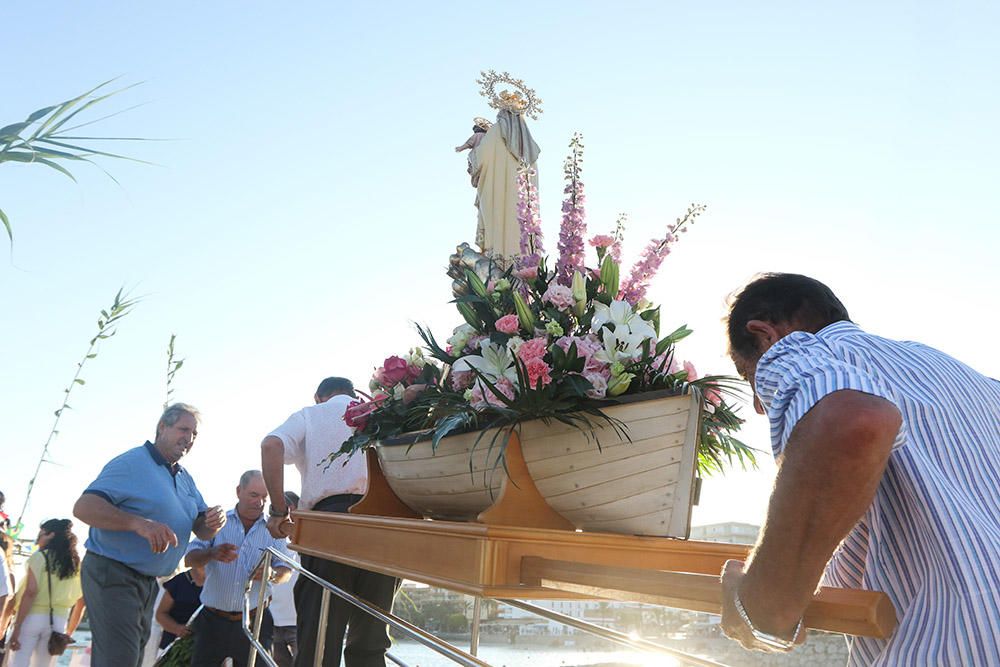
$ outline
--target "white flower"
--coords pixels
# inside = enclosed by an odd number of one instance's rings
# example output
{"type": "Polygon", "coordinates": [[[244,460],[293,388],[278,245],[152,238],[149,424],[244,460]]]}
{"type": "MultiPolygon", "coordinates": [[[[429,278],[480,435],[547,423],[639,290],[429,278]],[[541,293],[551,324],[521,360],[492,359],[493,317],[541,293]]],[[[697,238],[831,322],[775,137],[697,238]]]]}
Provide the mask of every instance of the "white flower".
{"type": "Polygon", "coordinates": [[[425,366],[427,362],[424,356],[422,348],[411,348],[408,355],[404,357],[408,363],[421,369],[425,366]]]}
{"type": "Polygon", "coordinates": [[[465,347],[471,337],[477,333],[475,329],[470,324],[462,324],[454,329],[453,335],[446,341],[452,348],[454,354],[460,354],[465,347]]]}
{"type": "Polygon", "coordinates": [[[518,350],[524,342],[523,338],[517,336],[513,336],[507,340],[507,347],[511,352],[511,353],[516,355],[518,350]]]}
{"type": "Polygon", "coordinates": [[[614,324],[616,331],[624,329],[629,333],[644,338],[655,338],[656,332],[652,325],[637,314],[628,302],[624,301],[614,300],[609,307],[599,302],[594,303],[595,314],[592,321],[592,331],[597,334],[605,324],[614,324]]]}
{"type": "Polygon", "coordinates": [[[488,338],[480,342],[481,355],[467,355],[457,360],[453,366],[454,371],[465,371],[476,370],[492,382],[496,382],[501,378],[506,378],[517,387],[517,374],[512,353],[506,346],[501,347],[491,343],[488,338]]]}
{"type": "Polygon", "coordinates": [[[402,400],[404,393],[404,388],[402,383],[398,383],[398,384],[394,386],[392,390],[393,394],[393,399],[398,400],[402,400]]]}
{"type": "Polygon", "coordinates": [[[642,357],[642,344],[647,338],[639,334],[629,333],[627,327],[619,326],[613,331],[607,328],[601,330],[603,347],[594,354],[594,358],[604,363],[611,364],[617,363],[628,364],[642,357]]]}

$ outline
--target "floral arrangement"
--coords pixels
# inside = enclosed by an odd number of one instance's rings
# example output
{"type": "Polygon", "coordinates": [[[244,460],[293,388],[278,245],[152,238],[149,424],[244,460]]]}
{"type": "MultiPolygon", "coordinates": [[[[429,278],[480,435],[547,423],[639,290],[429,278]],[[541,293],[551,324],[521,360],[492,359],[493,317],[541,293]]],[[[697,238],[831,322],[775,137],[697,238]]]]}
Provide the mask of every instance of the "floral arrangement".
{"type": "MultiPolygon", "coordinates": [[[[612,234],[594,236],[587,242],[595,250],[596,265],[585,266],[585,196],[581,177],[582,145],[579,135],[572,138],[557,263],[549,270],[544,254],[536,193],[529,173],[522,174],[520,181],[521,256],[511,262],[490,262],[484,276],[466,267],[454,300],[463,321],[442,346],[427,328],[417,326],[427,349],[413,349],[406,356],[391,356],[375,372],[370,384],[372,396],[352,403],[344,416],[354,435],[332,456],[349,455],[374,442],[416,432],[436,447],[441,438],[455,432],[496,429],[489,446],[498,444],[497,434],[509,434],[527,419],[558,420],[591,433],[600,446],[600,432],[606,425],[627,439],[627,428],[602,410],[624,396],[662,390],[666,395],[695,392],[703,400],[703,420],[699,439],[699,471],[710,473],[737,459],[741,465],[756,465],[753,450],[732,436],[742,422],[730,400],[742,391],[737,379],[719,376],[700,377],[692,364],[677,357],[676,344],[693,332],[684,325],[660,336],[660,309],[644,299],[648,286],[681,234],[684,234],[706,207],[692,204],[684,215],[668,226],[665,236],[650,241],[623,282],[619,278],[624,215],[612,234]]],[[[505,438],[501,438],[495,461],[501,462],[505,438]]]]}

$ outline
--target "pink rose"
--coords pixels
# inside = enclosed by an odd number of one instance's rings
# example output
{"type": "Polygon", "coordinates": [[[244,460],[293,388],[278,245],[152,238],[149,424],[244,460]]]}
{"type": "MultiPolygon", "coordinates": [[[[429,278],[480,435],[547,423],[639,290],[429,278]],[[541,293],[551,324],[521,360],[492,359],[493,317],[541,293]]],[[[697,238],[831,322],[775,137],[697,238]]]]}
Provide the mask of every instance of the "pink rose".
{"type": "Polygon", "coordinates": [[[569,287],[552,283],[543,295],[543,301],[547,301],[559,309],[563,310],[571,308],[575,305],[575,300],[573,296],[572,291],[569,287]]]}
{"type": "Polygon", "coordinates": [[[540,358],[533,358],[525,362],[525,366],[528,377],[528,383],[530,388],[534,389],[548,385],[552,379],[550,375],[551,367],[540,358]]]}
{"type": "Polygon", "coordinates": [[[405,379],[409,382],[415,381],[421,374],[423,369],[415,364],[408,364],[406,369],[407,375],[405,379]]]}
{"type": "Polygon", "coordinates": [[[519,321],[517,315],[513,314],[509,314],[499,318],[496,322],[496,329],[501,332],[507,334],[515,334],[519,329],[519,321]]]}
{"type": "Polygon", "coordinates": [[[548,340],[544,337],[536,337],[526,341],[517,349],[517,355],[520,360],[525,363],[533,359],[540,359],[545,355],[548,350],[548,340]]]}
{"type": "Polygon", "coordinates": [[[590,245],[597,248],[604,248],[612,246],[615,241],[613,237],[609,235],[596,235],[588,241],[590,245]]]}
{"type": "Polygon", "coordinates": [[[687,374],[687,382],[693,382],[697,380],[699,376],[695,367],[692,362],[686,360],[683,364],[684,369],[687,374]]]}
{"type": "Polygon", "coordinates": [[[408,373],[406,360],[398,356],[391,356],[384,361],[383,366],[384,371],[383,375],[385,382],[381,384],[387,388],[396,385],[407,377],[408,373]]]}
{"type": "Polygon", "coordinates": [[[381,386],[386,387],[388,386],[384,367],[380,367],[375,370],[372,378],[373,382],[381,386]]]}

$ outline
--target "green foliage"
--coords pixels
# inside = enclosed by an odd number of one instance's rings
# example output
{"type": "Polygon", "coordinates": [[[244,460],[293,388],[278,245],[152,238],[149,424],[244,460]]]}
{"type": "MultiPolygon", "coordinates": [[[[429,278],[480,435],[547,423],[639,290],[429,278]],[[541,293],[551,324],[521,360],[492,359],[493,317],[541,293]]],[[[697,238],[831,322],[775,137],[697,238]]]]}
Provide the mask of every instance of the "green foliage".
{"type": "Polygon", "coordinates": [[[166,387],[164,406],[164,411],[169,405],[173,391],[173,380],[178,370],[184,365],[184,359],[175,360],[175,345],[176,334],[171,334],[167,349],[166,387]]]}
{"type": "Polygon", "coordinates": [[[21,522],[28,505],[32,491],[43,463],[48,462],[47,458],[50,446],[55,437],[59,433],[58,426],[64,411],[73,409],[69,403],[69,398],[74,388],[86,384],[84,379],[80,377],[86,362],[97,357],[100,343],[116,335],[118,323],[131,312],[139,302],[139,298],[130,298],[121,288],[116,294],[113,302],[109,308],[101,310],[97,323],[97,332],[90,340],[85,356],[76,364],[76,371],[68,386],[63,389],[62,405],[54,413],[55,418],[49,435],[45,443],[33,476],[29,482],[23,506],[17,523],[21,522]]]}
{"type": "MultiPolygon", "coordinates": [[[[49,167],[76,182],[75,176],[64,164],[78,162],[85,162],[95,165],[111,178],[116,180],[93,159],[98,157],[129,160],[139,162],[143,161],[95,148],[93,142],[122,141],[146,141],[136,137],[98,137],[77,135],[75,131],[132,109],[128,108],[93,119],[84,121],[82,114],[112,97],[139,84],[133,84],[110,92],[106,88],[116,80],[112,79],[101,84],[76,97],[61,103],[41,108],[29,114],[24,121],[10,124],[0,128],[0,165],[7,163],[37,164],[49,167]]],[[[13,232],[8,215],[0,208],[0,220],[12,244],[13,232]]]]}

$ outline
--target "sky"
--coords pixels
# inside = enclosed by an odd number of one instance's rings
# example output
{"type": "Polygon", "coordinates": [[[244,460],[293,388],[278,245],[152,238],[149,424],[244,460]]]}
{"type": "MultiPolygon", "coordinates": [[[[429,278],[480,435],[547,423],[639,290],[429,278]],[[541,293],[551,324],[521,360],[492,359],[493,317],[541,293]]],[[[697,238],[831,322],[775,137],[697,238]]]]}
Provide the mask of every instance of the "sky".
{"type": "MultiPolygon", "coordinates": [[[[584,133],[588,230],[606,233],[621,211],[629,214],[624,272],[649,238],[659,235],[693,201],[709,207],[668,258],[648,296],[661,305],[664,329],[687,323],[696,333],[679,350],[705,373],[731,373],[722,328],[726,296],[759,271],[803,272],[830,284],[860,325],[880,335],[932,344],[994,377],[1000,376],[996,351],[1000,153],[1000,43],[995,39],[1000,11],[993,3],[509,2],[497,7],[452,3],[221,2],[4,4],[0,16],[7,26],[45,26],[7,31],[0,43],[0,126],[115,77],[136,87],[103,104],[108,112],[137,107],[89,128],[96,134],[159,139],[113,147],[154,164],[103,161],[119,185],[94,168],[74,168],[79,184],[39,165],[0,166],[0,205],[14,225],[15,243],[0,261],[0,461],[0,485],[15,516],[62,397],[96,329],[96,318],[122,286],[142,300],[83,372],[38,480],[25,523],[71,514],[72,503],[109,458],[152,437],[165,397],[166,345],[172,333],[184,365],[175,377],[173,398],[197,405],[205,416],[195,448],[184,461],[210,504],[232,505],[239,473],[259,466],[259,441],[292,412],[309,403],[320,378],[344,374],[363,387],[380,360],[420,343],[412,324],[427,323],[443,338],[459,323],[443,268],[458,242],[474,240],[475,210],[459,145],[469,136],[473,116],[493,116],[474,83],[482,69],[508,70],[544,99],[544,115],[529,124],[542,150],[539,165],[543,227],[554,254],[562,193],[562,164],[572,132],[584,133]]],[[[763,521],[774,474],[764,419],[747,409],[743,439],[762,450],[760,469],[707,480],[693,522],[763,521]]]]}

